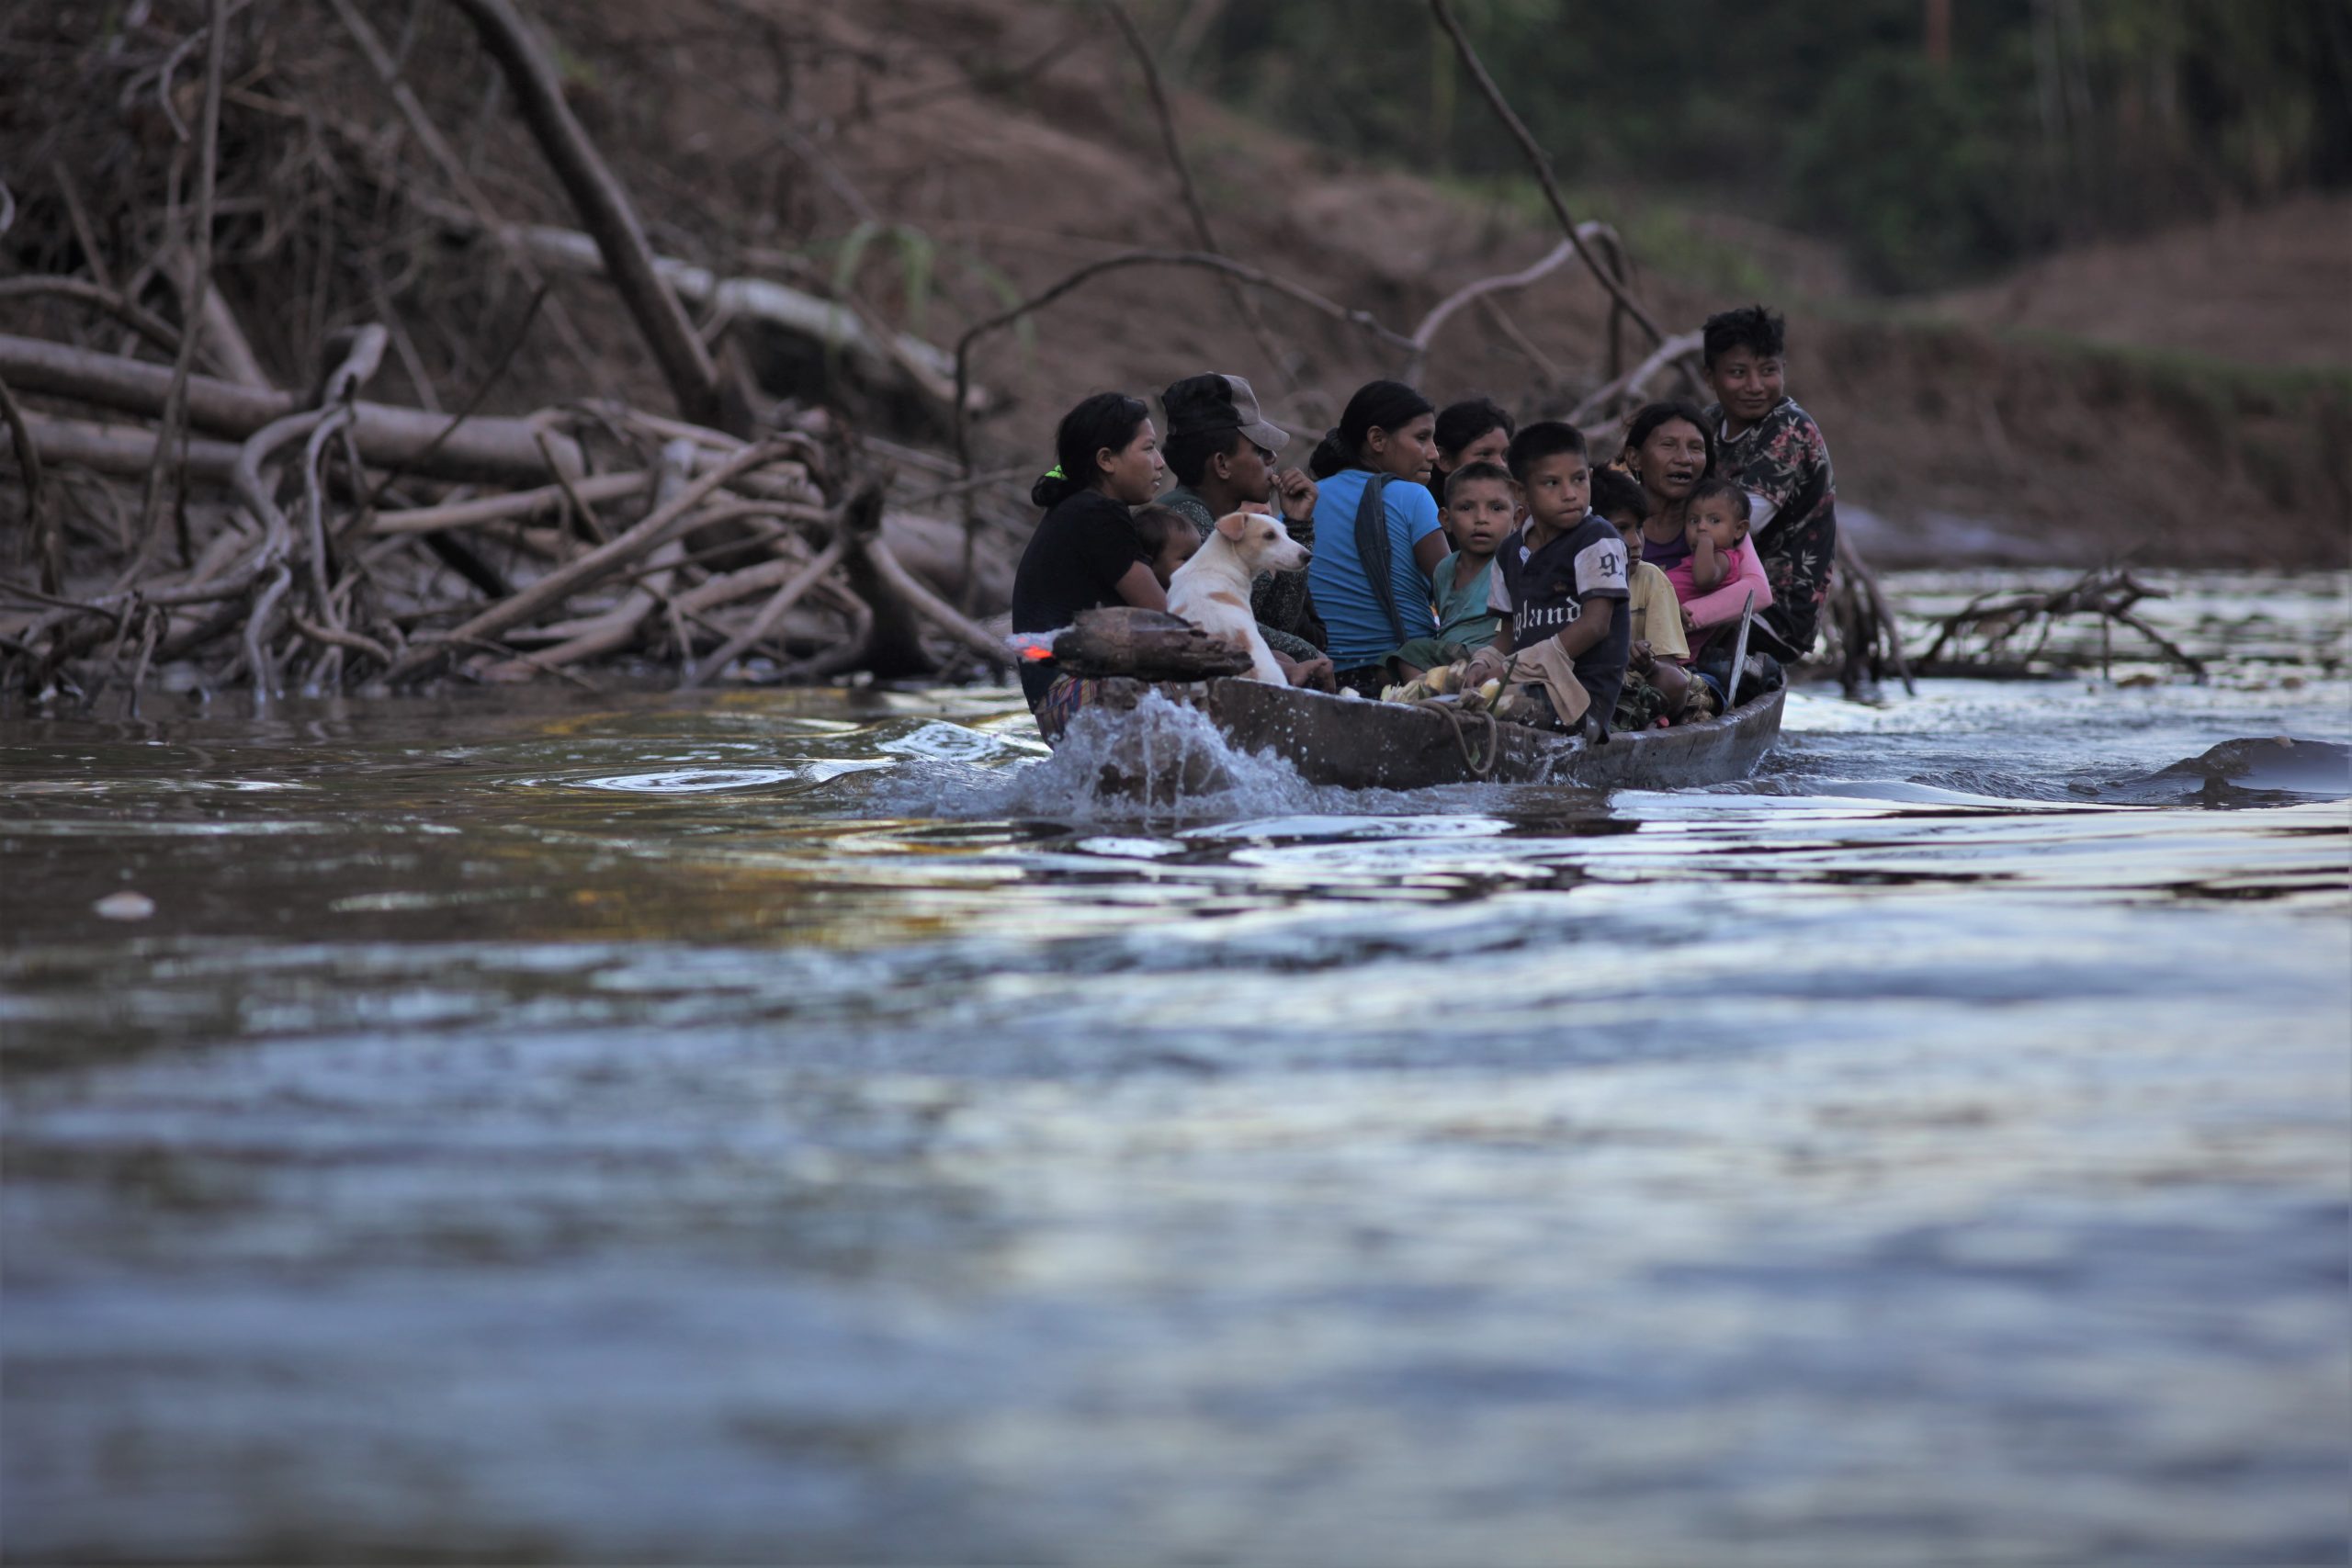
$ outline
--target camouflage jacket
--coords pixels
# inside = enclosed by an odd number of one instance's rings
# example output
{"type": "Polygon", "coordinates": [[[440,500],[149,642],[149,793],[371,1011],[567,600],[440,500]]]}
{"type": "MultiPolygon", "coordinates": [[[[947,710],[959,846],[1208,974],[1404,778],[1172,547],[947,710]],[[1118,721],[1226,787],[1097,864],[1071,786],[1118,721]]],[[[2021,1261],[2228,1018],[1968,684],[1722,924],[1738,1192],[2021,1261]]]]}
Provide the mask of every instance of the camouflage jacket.
{"type": "Polygon", "coordinates": [[[1753,538],[1774,594],[1774,607],[1760,617],[1796,655],[1811,650],[1831,581],[1836,547],[1835,482],[1830,457],[1817,423],[1795,400],[1785,397],[1755,425],[1733,437],[1723,434],[1723,410],[1718,403],[1703,411],[1718,439],[1716,470],[1772,507],[1772,515],[1755,529],[1753,538]]]}

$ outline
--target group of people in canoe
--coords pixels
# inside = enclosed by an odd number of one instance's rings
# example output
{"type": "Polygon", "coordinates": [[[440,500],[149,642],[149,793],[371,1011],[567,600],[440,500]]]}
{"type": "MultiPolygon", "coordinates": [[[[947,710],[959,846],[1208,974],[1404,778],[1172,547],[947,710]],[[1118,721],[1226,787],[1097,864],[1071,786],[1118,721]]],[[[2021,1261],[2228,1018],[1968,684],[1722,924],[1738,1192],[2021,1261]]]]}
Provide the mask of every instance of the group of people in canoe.
{"type": "MultiPolygon", "coordinates": [[[[1255,678],[1406,702],[1456,694],[1501,716],[1594,737],[1713,716],[1736,687],[1744,697],[1778,684],[1781,663],[1811,652],[1829,585],[1836,539],[1834,473],[1818,425],[1785,391],[1784,322],[1761,305],[1717,313],[1704,323],[1702,359],[1713,402],[1656,401],[1637,411],[1611,462],[1599,467],[1577,428],[1550,420],[1521,425],[1486,397],[1438,409],[1411,386],[1382,379],[1359,388],[1303,468],[1280,463],[1290,435],[1262,417],[1249,382],[1227,373],[1190,376],[1161,393],[1164,435],[1143,400],[1113,391],[1088,397],[1059,422],[1055,465],[1032,490],[1045,513],[1019,565],[1012,604],[1014,633],[1051,633],[1088,609],[1124,604],[1172,611],[1249,651],[1255,678]],[[1752,615],[1746,660],[1735,678],[1736,627],[1752,615]]],[[[1022,670],[1024,693],[1046,739],[1057,739],[1096,683],[1037,663],[1022,670]]]]}

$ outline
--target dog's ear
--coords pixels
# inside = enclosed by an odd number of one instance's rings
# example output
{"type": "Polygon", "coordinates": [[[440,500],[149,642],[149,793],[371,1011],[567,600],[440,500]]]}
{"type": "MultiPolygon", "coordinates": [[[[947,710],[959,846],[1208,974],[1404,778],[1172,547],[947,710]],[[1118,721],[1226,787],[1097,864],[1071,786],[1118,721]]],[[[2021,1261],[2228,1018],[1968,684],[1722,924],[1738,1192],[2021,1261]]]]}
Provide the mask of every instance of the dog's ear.
{"type": "Polygon", "coordinates": [[[1230,541],[1238,543],[1244,539],[1250,519],[1250,513],[1236,512],[1219,518],[1215,525],[1217,532],[1230,541]]]}

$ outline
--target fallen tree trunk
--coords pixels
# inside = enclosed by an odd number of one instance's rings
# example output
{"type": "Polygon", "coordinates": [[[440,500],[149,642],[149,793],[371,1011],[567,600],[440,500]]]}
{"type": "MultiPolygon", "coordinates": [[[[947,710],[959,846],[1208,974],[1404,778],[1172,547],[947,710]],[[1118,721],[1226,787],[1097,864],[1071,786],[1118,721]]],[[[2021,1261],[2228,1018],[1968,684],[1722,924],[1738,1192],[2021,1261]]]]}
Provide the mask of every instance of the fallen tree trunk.
{"type": "MultiPolygon", "coordinates": [[[[900,332],[886,343],[850,307],[765,278],[719,276],[708,268],[673,257],[655,256],[653,272],[682,298],[722,315],[757,321],[846,357],[865,378],[885,388],[899,383],[942,409],[951,408],[955,398],[954,355],[923,339],[900,332]]],[[[543,266],[586,276],[610,276],[595,241],[581,231],[542,225],[504,225],[489,237],[520,251],[543,266]]],[[[461,226],[481,227],[470,216],[435,207],[442,220],[465,220],[461,226]]],[[[971,387],[965,393],[970,405],[985,405],[986,393],[971,387]]]]}
{"type": "MultiPolygon", "coordinates": [[[[480,415],[458,421],[421,410],[363,401],[355,404],[351,430],[362,457],[374,464],[447,479],[541,482],[552,478],[537,425],[522,419],[480,415]]],[[[170,391],[171,367],[11,334],[0,334],[0,378],[19,392],[54,396],[152,418],[161,414],[170,391]]],[[[189,375],[185,387],[190,427],[240,441],[304,406],[294,394],[244,387],[215,378],[189,375]]],[[[585,468],[580,449],[569,437],[546,436],[559,464],[575,473],[585,468]]]]}
{"type": "MultiPolygon", "coordinates": [[[[79,466],[95,472],[128,478],[143,477],[154,459],[159,433],[151,427],[107,425],[56,417],[28,410],[24,417],[34,446],[44,463],[79,466]]],[[[189,438],[183,450],[173,453],[169,462],[175,468],[184,457],[189,476],[209,480],[225,480],[233,469],[239,451],[237,444],[208,438],[189,438]]]]}
{"type": "Polygon", "coordinates": [[[916,618],[906,600],[893,591],[865,544],[878,536],[882,513],[882,485],[869,479],[857,485],[841,509],[833,536],[851,546],[842,564],[851,592],[872,612],[865,640],[864,662],[876,675],[885,678],[933,674],[938,663],[923,646],[916,618]]]}

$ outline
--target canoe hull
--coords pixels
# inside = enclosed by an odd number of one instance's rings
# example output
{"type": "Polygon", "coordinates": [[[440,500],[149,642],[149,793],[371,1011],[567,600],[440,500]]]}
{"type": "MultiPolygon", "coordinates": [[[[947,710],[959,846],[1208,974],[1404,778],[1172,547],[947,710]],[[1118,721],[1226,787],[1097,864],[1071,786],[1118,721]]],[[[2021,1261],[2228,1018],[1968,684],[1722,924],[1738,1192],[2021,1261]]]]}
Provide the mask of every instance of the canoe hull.
{"type": "Polygon", "coordinates": [[[1311,784],[1405,790],[1463,783],[1558,784],[1597,788],[1673,788],[1728,782],[1750,773],[1779,736],[1784,694],[1778,690],[1716,718],[1670,728],[1616,735],[1601,746],[1589,746],[1582,739],[1474,716],[1459,723],[1431,708],[1341,698],[1241,679],[1221,679],[1205,682],[1153,686],[1129,680],[1105,680],[1100,701],[1113,709],[1132,709],[1149,690],[1205,713],[1235,750],[1250,753],[1269,751],[1287,761],[1311,784]]]}

